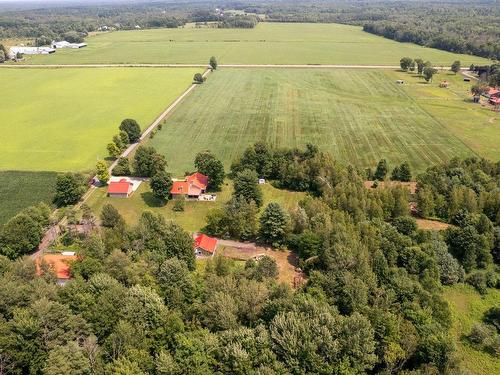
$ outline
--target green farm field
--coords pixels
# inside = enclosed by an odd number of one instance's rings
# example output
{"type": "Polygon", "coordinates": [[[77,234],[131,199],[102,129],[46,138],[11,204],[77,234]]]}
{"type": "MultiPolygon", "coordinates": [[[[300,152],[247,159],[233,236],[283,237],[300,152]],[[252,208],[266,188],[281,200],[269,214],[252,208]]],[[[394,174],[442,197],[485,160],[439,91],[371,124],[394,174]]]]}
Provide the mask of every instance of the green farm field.
{"type": "Polygon", "coordinates": [[[10,218],[23,209],[30,206],[43,202],[51,204],[54,195],[57,173],[53,172],[30,172],[8,171],[0,171],[0,225],[6,222],[10,218]]]}
{"type": "Polygon", "coordinates": [[[461,78],[447,73],[437,75],[434,83],[426,84],[422,79],[411,74],[388,70],[307,69],[259,69],[225,68],[215,72],[183,102],[169,118],[162,130],[149,143],[166,155],[171,170],[177,174],[192,169],[192,162],[197,152],[208,148],[224,161],[226,167],[252,143],[260,139],[274,146],[302,147],[307,143],[315,144],[338,160],[361,167],[374,167],[379,159],[386,158],[392,165],[407,160],[416,172],[456,156],[481,154],[498,161],[500,152],[494,145],[500,141],[498,115],[476,104],[471,103],[461,78]],[[444,78],[452,82],[449,89],[438,88],[439,80],[444,78]],[[395,84],[396,79],[405,79],[405,85],[395,84]]]}
{"type": "Polygon", "coordinates": [[[10,69],[1,71],[2,85],[5,94],[0,102],[0,131],[2,138],[0,145],[0,170],[65,171],[75,171],[93,168],[97,159],[101,159],[107,156],[106,145],[117,132],[120,122],[125,118],[135,118],[143,128],[147,127],[153,120],[191,84],[193,75],[201,69],[166,68],[97,68],[93,69],[10,69]]]}
{"type": "Polygon", "coordinates": [[[462,365],[470,371],[470,374],[479,375],[500,374],[500,358],[482,351],[472,346],[466,338],[475,323],[480,323],[485,312],[491,307],[498,306],[500,299],[500,291],[496,289],[489,289],[486,295],[482,296],[469,285],[459,284],[454,286],[445,288],[444,294],[444,298],[448,301],[452,316],[452,322],[451,335],[455,341],[456,346],[459,357],[462,361],[462,365]]]}
{"type": "Polygon", "coordinates": [[[488,63],[488,59],[466,55],[460,55],[407,43],[401,43],[363,32],[361,27],[336,24],[260,23],[253,29],[227,29],[193,28],[139,30],[102,33],[87,38],[88,47],[78,50],[58,50],[55,54],[48,56],[35,56],[27,59],[27,63],[52,64],[130,63],[180,63],[205,64],[213,54],[223,64],[323,64],[398,65],[402,56],[420,57],[437,65],[449,66],[454,60],[461,60],[463,65],[488,63]]]}

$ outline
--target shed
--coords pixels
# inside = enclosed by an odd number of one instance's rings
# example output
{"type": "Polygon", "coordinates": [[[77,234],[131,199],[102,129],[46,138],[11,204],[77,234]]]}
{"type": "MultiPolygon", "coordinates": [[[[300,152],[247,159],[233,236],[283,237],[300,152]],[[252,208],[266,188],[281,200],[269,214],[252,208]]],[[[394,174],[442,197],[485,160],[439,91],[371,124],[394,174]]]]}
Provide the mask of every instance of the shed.
{"type": "Polygon", "coordinates": [[[444,88],[448,88],[449,86],[449,82],[445,80],[443,81],[441,81],[439,87],[444,88]]]}
{"type": "Polygon", "coordinates": [[[42,262],[46,263],[54,272],[57,278],[57,283],[60,285],[64,285],[71,277],[71,263],[78,259],[74,252],[64,252],[60,254],[46,254],[36,259],[35,263],[37,275],[41,276],[43,273],[41,266],[42,262]]]}
{"type": "Polygon", "coordinates": [[[118,181],[113,181],[109,183],[108,188],[107,195],[110,197],[127,198],[132,194],[133,190],[133,183],[131,182],[127,179],[123,178],[118,181]]]}
{"type": "Polygon", "coordinates": [[[195,256],[213,256],[216,250],[218,239],[210,237],[204,234],[199,234],[195,239],[194,244],[195,256]]]}
{"type": "Polygon", "coordinates": [[[469,82],[472,80],[468,77],[464,77],[463,80],[465,82],[469,82]]]}
{"type": "Polygon", "coordinates": [[[402,80],[396,80],[396,83],[399,84],[404,84],[404,81],[402,80]]]}

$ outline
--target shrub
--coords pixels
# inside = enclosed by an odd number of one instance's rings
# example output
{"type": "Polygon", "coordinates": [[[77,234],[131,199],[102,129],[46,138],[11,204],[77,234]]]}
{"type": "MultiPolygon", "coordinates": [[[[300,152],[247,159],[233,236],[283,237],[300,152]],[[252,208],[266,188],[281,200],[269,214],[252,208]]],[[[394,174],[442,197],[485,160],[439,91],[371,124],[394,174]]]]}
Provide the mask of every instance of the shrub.
{"type": "Polygon", "coordinates": [[[185,208],[185,201],[182,199],[178,199],[180,200],[176,200],[174,205],[172,209],[173,211],[178,212],[183,212],[185,208]]]}

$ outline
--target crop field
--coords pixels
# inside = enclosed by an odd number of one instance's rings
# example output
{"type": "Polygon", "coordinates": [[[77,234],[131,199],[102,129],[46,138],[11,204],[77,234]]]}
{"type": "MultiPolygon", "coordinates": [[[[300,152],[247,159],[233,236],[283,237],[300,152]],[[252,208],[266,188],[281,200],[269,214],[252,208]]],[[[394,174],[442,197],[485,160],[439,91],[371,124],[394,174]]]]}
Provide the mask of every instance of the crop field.
{"type": "Polygon", "coordinates": [[[227,29],[193,28],[139,30],[101,33],[87,38],[88,47],[78,50],[58,50],[55,54],[48,56],[35,56],[27,59],[27,63],[54,64],[127,63],[207,63],[210,56],[217,56],[219,63],[248,64],[325,64],[398,65],[402,56],[420,57],[435,64],[448,66],[455,60],[460,60],[464,66],[472,63],[479,64],[488,64],[488,59],[466,55],[460,55],[407,43],[400,43],[364,32],[361,27],[336,24],[260,23],[253,29],[227,29]]]}
{"type": "Polygon", "coordinates": [[[2,138],[0,145],[0,170],[63,171],[69,170],[75,171],[93,168],[97,159],[101,159],[107,156],[106,145],[117,132],[120,122],[125,118],[135,118],[143,128],[147,126],[173,101],[190,85],[194,74],[201,69],[129,68],[97,68],[93,69],[10,69],[1,71],[3,96],[0,105],[0,131],[2,138]]]}
{"type": "Polygon", "coordinates": [[[487,375],[500,373],[500,359],[491,354],[479,350],[471,345],[466,337],[470,332],[474,324],[481,322],[484,314],[491,307],[498,306],[498,302],[500,298],[500,291],[493,289],[489,289],[486,295],[482,296],[469,285],[458,284],[452,287],[445,288],[444,294],[444,298],[448,301],[452,316],[452,322],[451,335],[455,341],[459,357],[462,361],[462,363],[473,375],[487,375]]]}
{"type": "Polygon", "coordinates": [[[6,222],[9,218],[13,216],[21,210],[32,205],[35,205],[41,202],[45,202],[51,205],[55,189],[55,183],[57,174],[53,172],[28,172],[6,171],[0,171],[0,225],[6,222]]]}
{"type": "Polygon", "coordinates": [[[167,120],[166,125],[149,143],[166,155],[172,172],[179,173],[192,169],[192,162],[197,152],[208,148],[224,161],[226,168],[251,143],[261,140],[275,146],[301,147],[309,142],[332,154],[337,160],[363,167],[374,167],[379,159],[386,158],[391,165],[407,160],[415,170],[420,171],[431,165],[459,156],[479,154],[486,149],[489,156],[497,160],[500,154],[492,145],[500,140],[500,135],[492,129],[491,118],[498,120],[498,115],[475,104],[467,102],[465,88],[461,86],[460,78],[444,73],[437,75],[434,83],[425,84],[422,78],[405,73],[388,70],[307,69],[256,69],[226,68],[217,71],[185,100],[167,120]],[[462,119],[456,123],[447,116],[456,107],[460,108],[462,119]],[[437,84],[442,77],[451,81],[450,89],[440,89],[437,84]],[[474,140],[467,140],[465,126],[475,130],[474,140]],[[402,78],[407,82],[403,85],[396,84],[394,80],[402,78]],[[426,108],[431,106],[435,113],[430,113],[426,108]]]}

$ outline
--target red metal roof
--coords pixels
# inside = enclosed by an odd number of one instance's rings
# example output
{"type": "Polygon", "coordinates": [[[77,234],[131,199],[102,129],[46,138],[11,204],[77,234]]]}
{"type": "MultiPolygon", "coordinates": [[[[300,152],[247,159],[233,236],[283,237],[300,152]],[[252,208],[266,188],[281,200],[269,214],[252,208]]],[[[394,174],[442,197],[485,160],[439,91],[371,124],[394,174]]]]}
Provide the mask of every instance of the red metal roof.
{"type": "Polygon", "coordinates": [[[499,94],[500,94],[500,90],[496,89],[497,88],[490,87],[488,93],[489,96],[495,96],[499,94]]]}
{"type": "Polygon", "coordinates": [[[186,177],[186,181],[193,183],[197,186],[202,189],[206,189],[208,184],[208,177],[198,172],[186,177]]]}
{"type": "Polygon", "coordinates": [[[70,279],[70,264],[79,258],[75,255],[48,254],[46,254],[39,258],[36,259],[36,271],[39,276],[43,275],[40,265],[41,260],[48,264],[54,271],[58,279],[70,279]]]}
{"type": "Polygon", "coordinates": [[[189,183],[186,181],[174,181],[171,189],[170,193],[176,195],[174,194],[187,195],[189,192],[189,183]]]}
{"type": "Polygon", "coordinates": [[[197,196],[201,194],[202,190],[206,190],[208,181],[208,177],[198,172],[186,177],[186,181],[174,181],[170,193],[174,195],[188,195],[197,196]]]}
{"type": "Polygon", "coordinates": [[[116,194],[128,194],[130,191],[132,184],[126,179],[122,179],[118,182],[114,181],[109,183],[108,188],[108,195],[109,193],[116,194]]]}
{"type": "Polygon", "coordinates": [[[217,244],[217,239],[215,238],[210,237],[204,234],[199,234],[195,239],[195,245],[194,243],[195,248],[200,248],[208,252],[213,253],[215,252],[217,244]]]}

